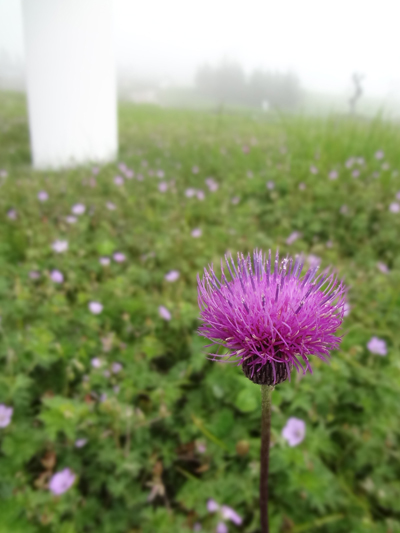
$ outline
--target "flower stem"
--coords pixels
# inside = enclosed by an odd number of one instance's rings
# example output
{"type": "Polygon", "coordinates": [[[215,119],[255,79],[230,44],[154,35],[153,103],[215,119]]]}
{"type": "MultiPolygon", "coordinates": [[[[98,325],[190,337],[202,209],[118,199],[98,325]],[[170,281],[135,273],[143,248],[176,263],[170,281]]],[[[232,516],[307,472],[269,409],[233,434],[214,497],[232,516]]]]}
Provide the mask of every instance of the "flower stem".
{"type": "Polygon", "coordinates": [[[268,512],[268,483],[269,461],[270,435],[271,411],[271,397],[274,387],[267,385],[261,385],[262,403],[261,443],[261,452],[260,495],[261,533],[269,533],[268,512]]]}

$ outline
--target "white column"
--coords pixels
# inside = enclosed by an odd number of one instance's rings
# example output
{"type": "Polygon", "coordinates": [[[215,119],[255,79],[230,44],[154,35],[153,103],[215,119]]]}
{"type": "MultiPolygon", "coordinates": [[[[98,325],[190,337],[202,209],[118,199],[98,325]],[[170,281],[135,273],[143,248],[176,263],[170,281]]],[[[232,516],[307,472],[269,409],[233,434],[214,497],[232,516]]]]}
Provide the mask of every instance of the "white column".
{"type": "Polygon", "coordinates": [[[31,148],[34,167],[40,169],[52,168],[57,169],[92,162],[104,162],[114,159],[117,153],[117,109],[116,84],[112,32],[112,0],[22,0],[26,63],[26,72],[31,148]]]}

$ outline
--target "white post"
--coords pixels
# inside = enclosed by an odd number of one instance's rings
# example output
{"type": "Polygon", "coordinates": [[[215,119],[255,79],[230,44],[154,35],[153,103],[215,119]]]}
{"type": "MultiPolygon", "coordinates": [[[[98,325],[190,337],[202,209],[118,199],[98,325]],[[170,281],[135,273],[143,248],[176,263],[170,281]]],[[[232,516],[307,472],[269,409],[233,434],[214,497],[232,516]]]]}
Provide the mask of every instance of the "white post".
{"type": "Polygon", "coordinates": [[[111,0],[22,0],[26,61],[26,76],[32,157],[34,167],[40,169],[52,168],[56,169],[91,162],[105,162],[114,159],[117,153],[117,111],[116,84],[112,32],[112,9],[111,0]]]}

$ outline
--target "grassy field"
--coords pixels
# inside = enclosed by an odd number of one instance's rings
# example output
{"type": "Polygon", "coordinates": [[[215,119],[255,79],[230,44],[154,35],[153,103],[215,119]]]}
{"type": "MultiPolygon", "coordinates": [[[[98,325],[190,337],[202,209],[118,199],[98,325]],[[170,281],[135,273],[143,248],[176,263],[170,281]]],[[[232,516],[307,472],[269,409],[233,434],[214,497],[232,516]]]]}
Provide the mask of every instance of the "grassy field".
{"type": "Polygon", "coordinates": [[[0,533],[161,533],[199,531],[214,532],[222,516],[206,509],[209,498],[233,508],[243,519],[241,526],[226,520],[230,532],[258,532],[260,392],[236,366],[213,363],[204,356],[203,341],[197,334],[198,318],[196,276],[208,263],[218,264],[225,251],[251,251],[254,247],[304,255],[308,263],[333,264],[349,287],[344,341],[328,366],[314,358],[314,373],[279,385],[273,393],[272,439],[270,472],[271,532],[400,533],[400,173],[400,128],[397,124],[333,116],[327,120],[273,115],[216,114],[123,105],[119,109],[120,153],[117,163],[58,172],[36,172],[31,169],[26,111],[23,97],[4,93],[0,97],[0,373],[0,494],[0,533]],[[305,421],[306,436],[297,446],[289,446],[281,431],[291,416],[305,421]],[[57,495],[55,475],[69,468],[70,482],[57,495]],[[374,336],[380,339],[380,356],[369,342],[374,336]]]}

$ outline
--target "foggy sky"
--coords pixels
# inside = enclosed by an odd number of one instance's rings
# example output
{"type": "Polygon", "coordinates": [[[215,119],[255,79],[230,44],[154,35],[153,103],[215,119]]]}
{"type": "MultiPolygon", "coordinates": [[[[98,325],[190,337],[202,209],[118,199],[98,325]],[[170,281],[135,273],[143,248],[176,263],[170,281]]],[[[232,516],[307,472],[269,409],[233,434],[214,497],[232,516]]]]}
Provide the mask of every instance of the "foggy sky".
{"type": "MultiPolygon", "coordinates": [[[[247,72],[259,67],[284,71],[290,70],[296,72],[306,88],[332,93],[342,93],[351,87],[350,76],[356,71],[366,75],[364,85],[366,94],[383,97],[400,95],[400,36],[398,26],[400,15],[400,3],[395,0],[366,1],[362,0],[248,0],[240,2],[229,0],[148,0],[141,2],[130,0],[114,0],[114,22],[116,65],[141,76],[164,78],[174,82],[190,83],[198,66],[206,62],[215,64],[226,58],[240,62],[247,72]]],[[[23,59],[23,48],[19,0],[0,0],[0,51],[5,50],[17,59],[23,59]]]]}

